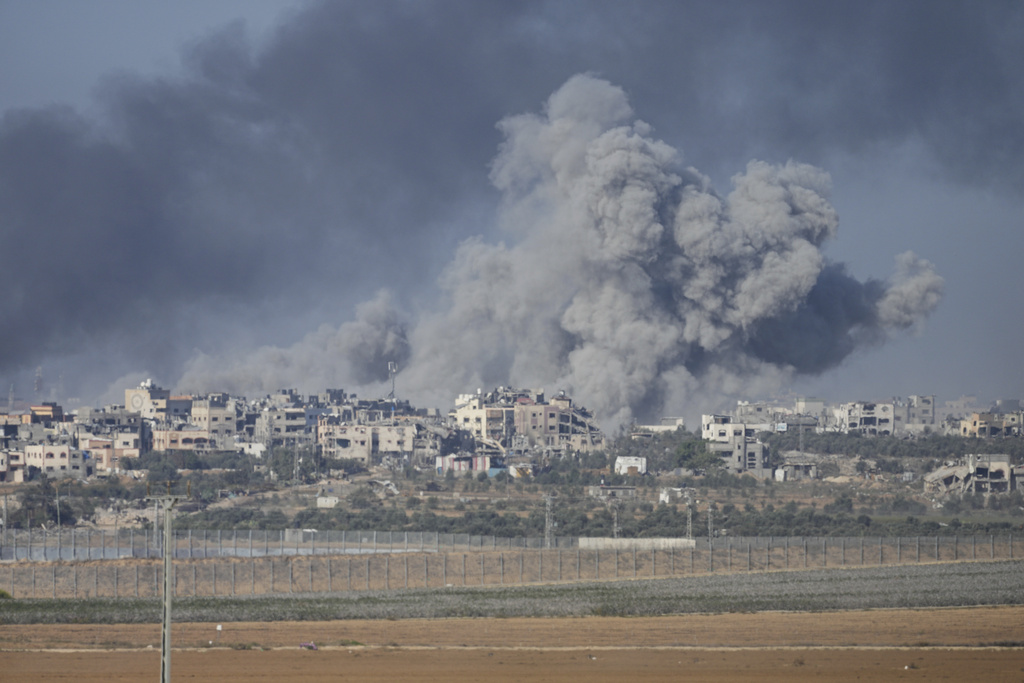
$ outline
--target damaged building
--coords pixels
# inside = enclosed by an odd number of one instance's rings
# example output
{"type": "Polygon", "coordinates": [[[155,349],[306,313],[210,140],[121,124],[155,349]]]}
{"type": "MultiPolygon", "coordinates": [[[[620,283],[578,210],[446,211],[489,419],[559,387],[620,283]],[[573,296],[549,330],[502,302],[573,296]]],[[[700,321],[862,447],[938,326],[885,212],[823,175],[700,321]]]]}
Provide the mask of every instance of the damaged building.
{"type": "Polygon", "coordinates": [[[1019,477],[1024,476],[1024,466],[1012,466],[1009,455],[983,455],[969,455],[963,460],[947,464],[925,475],[924,479],[926,492],[939,495],[974,493],[1006,493],[1016,490],[1019,477]]]}
{"type": "Polygon", "coordinates": [[[604,447],[604,438],[591,413],[562,392],[547,402],[543,390],[517,389],[500,387],[491,392],[459,395],[455,407],[448,415],[451,427],[471,433],[476,442],[476,452],[504,457],[513,449],[531,449],[544,451],[557,455],[566,455],[571,452],[590,452],[604,447]]]}

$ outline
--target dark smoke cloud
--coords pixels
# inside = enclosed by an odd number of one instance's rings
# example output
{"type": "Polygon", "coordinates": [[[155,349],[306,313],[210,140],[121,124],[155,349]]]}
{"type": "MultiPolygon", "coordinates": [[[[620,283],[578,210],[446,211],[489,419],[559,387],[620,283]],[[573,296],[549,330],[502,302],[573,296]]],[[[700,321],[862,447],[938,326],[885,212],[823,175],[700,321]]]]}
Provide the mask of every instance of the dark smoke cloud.
{"type": "MultiPolygon", "coordinates": [[[[486,323],[461,333],[499,350],[474,356],[478,366],[444,375],[469,382],[558,377],[587,395],[610,390],[608,412],[657,403],[680,387],[771,375],[782,367],[816,373],[889,330],[915,325],[936,294],[927,267],[910,259],[891,283],[857,282],[818,250],[834,231],[823,172],[784,159],[824,164],[831,154],[912,143],[923,147],[939,176],[1012,194],[1024,184],[1024,40],[1024,8],[1017,2],[564,3],[528,2],[312,3],[289,18],[265,45],[253,47],[240,26],[229,27],[186,51],[182,75],[172,78],[109,77],[99,92],[99,121],[64,108],[6,111],[0,126],[0,375],[9,376],[66,353],[89,366],[89,349],[117,352],[114,376],[145,369],[173,383],[189,359],[238,357],[257,348],[286,348],[323,323],[328,337],[382,286],[394,292],[394,309],[422,310],[442,267],[459,251],[441,280],[454,311],[420,323],[410,335],[415,357],[425,361],[414,341],[451,318],[486,323]],[[571,74],[588,70],[623,86],[665,143],[609,110],[590,123],[593,137],[572,130],[574,144],[607,144],[633,161],[639,182],[606,185],[594,168],[573,200],[593,223],[548,237],[526,227],[543,205],[536,168],[558,141],[539,141],[509,126],[546,124],[502,117],[532,108],[571,74]],[[747,229],[764,205],[810,217],[805,224],[757,237],[747,229]],[[735,192],[723,198],[698,173],[678,167],[675,150],[685,142],[688,162],[718,180],[753,158],[768,159],[739,175],[735,192]],[[483,281],[486,275],[515,283],[522,291],[514,302],[490,285],[455,296],[459,283],[483,281]],[[603,308],[637,307],[636,331],[601,314],[603,308]],[[498,201],[509,247],[496,248],[490,218],[498,201]],[[504,134],[506,142],[492,175],[502,198],[487,183],[486,168],[504,134]],[[635,337],[650,351],[610,359],[635,337]],[[559,257],[578,248],[591,260],[565,268],[559,257]],[[770,190],[779,196],[763,204],[745,194],[770,190]],[[796,341],[812,339],[814,352],[798,353],[796,341]],[[532,269],[549,274],[536,283],[522,279],[532,269]],[[585,378],[582,367],[609,366],[585,378]]],[[[381,376],[377,366],[364,371],[345,351],[336,366],[337,384],[381,376]]],[[[433,361],[440,370],[454,361],[440,351],[433,361]]],[[[385,357],[371,352],[362,362],[374,367],[385,357]]],[[[576,100],[560,88],[562,107],[576,100]]]]}

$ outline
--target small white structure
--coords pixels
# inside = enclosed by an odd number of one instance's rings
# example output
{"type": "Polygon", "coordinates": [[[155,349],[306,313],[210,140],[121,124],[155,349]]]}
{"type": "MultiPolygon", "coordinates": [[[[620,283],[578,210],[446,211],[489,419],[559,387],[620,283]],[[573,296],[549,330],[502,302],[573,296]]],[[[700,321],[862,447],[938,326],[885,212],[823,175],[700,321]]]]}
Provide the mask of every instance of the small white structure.
{"type": "Polygon", "coordinates": [[[647,473],[647,458],[638,456],[620,456],[616,458],[614,466],[614,473],[624,475],[641,475],[647,473]]]}

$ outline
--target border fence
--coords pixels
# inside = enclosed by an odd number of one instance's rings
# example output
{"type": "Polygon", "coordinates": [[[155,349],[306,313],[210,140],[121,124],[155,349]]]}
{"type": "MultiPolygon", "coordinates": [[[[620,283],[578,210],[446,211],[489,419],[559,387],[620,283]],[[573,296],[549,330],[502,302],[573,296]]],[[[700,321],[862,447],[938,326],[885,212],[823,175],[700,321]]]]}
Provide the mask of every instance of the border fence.
{"type": "MultiPolygon", "coordinates": [[[[261,596],[454,587],[491,586],[678,577],[697,574],[751,572],[972,561],[1012,560],[1021,553],[1013,536],[853,537],[771,537],[696,539],[695,547],[584,549],[575,538],[562,537],[545,547],[545,538],[509,538],[409,532],[317,532],[288,530],[243,532],[176,533],[174,584],[175,596],[261,596]]],[[[72,551],[65,551],[62,539],[22,539],[24,552],[4,554],[5,558],[19,557],[0,568],[0,586],[16,598],[159,597],[163,569],[150,534],[126,542],[94,532],[95,538],[72,540],[72,551]]]]}
{"type": "MultiPolygon", "coordinates": [[[[363,531],[320,531],[308,529],[261,530],[192,530],[174,529],[172,545],[175,559],[246,558],[392,553],[407,552],[473,552],[503,549],[575,548],[579,544],[576,537],[553,537],[548,547],[544,537],[503,537],[488,535],[450,534],[431,532],[363,531]]],[[[65,531],[12,529],[0,538],[0,561],[117,560],[133,558],[162,558],[162,532],[132,529],[106,530],[77,529],[65,531]]]]}

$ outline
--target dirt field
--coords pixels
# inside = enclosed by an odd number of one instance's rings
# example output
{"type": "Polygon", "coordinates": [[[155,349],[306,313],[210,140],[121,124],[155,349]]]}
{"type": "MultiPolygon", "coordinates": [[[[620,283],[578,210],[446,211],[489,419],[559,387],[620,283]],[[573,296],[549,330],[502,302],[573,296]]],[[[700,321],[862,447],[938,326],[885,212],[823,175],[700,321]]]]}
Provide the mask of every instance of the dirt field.
{"type": "MultiPolygon", "coordinates": [[[[878,610],[836,613],[776,613],[697,615],[652,618],[476,619],[275,623],[225,623],[218,637],[215,624],[179,624],[174,631],[173,673],[176,680],[209,681],[334,681],[340,678],[357,680],[462,681],[619,681],[640,675],[644,680],[751,681],[957,680],[1024,681],[1024,648],[987,646],[1024,637],[1024,607],[934,610],[878,610]],[[314,641],[318,651],[300,650],[298,644],[314,641]]],[[[0,626],[0,668],[4,680],[83,683],[143,680],[160,674],[158,625],[0,626]]]]}

